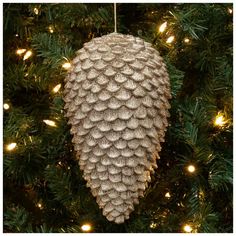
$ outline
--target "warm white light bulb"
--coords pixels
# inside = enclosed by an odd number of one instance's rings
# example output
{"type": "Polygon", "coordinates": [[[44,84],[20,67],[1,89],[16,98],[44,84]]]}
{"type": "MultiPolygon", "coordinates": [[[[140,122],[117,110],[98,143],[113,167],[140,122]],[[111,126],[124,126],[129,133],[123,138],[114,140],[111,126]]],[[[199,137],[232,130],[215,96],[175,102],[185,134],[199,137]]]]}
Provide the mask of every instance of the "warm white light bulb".
{"type": "Polygon", "coordinates": [[[166,43],[170,44],[174,41],[175,37],[173,36],[172,36],[168,37],[168,39],[166,41],[166,43]]]}
{"type": "Polygon", "coordinates": [[[20,55],[24,53],[25,51],[26,53],[26,49],[17,49],[16,52],[16,54],[20,55]]]}
{"type": "Polygon", "coordinates": [[[39,12],[38,8],[35,7],[34,10],[34,12],[37,16],[39,13],[39,12]]]}
{"type": "Polygon", "coordinates": [[[32,54],[32,51],[30,50],[28,50],[25,54],[23,58],[23,60],[27,60],[32,54]]]}
{"type": "Polygon", "coordinates": [[[195,172],[196,169],[194,165],[189,165],[187,168],[188,172],[192,173],[195,172]]]}
{"type": "Polygon", "coordinates": [[[214,124],[216,126],[221,126],[225,125],[226,122],[224,117],[223,114],[219,113],[218,114],[215,119],[214,124]]]}
{"type": "Polygon", "coordinates": [[[170,198],[171,196],[169,192],[168,191],[165,195],[166,198],[170,198]]]}
{"type": "Polygon", "coordinates": [[[10,108],[9,104],[5,103],[4,103],[3,107],[6,111],[7,110],[10,108]]]}
{"type": "Polygon", "coordinates": [[[65,69],[69,69],[71,67],[71,63],[67,62],[65,63],[61,66],[65,69]]]}
{"type": "Polygon", "coordinates": [[[167,22],[164,22],[159,28],[159,32],[163,33],[166,29],[167,25],[167,22]]]}
{"type": "Polygon", "coordinates": [[[153,229],[157,227],[157,223],[152,222],[150,225],[150,228],[154,228],[153,229]]]}
{"type": "Polygon", "coordinates": [[[11,151],[16,148],[17,144],[15,143],[11,143],[7,145],[6,148],[8,151],[11,151]]]}
{"type": "Polygon", "coordinates": [[[54,31],[52,26],[49,26],[49,32],[51,33],[55,32],[54,31]]]}
{"type": "Polygon", "coordinates": [[[81,226],[82,231],[87,232],[91,230],[91,225],[89,224],[85,224],[81,226]]]}
{"type": "Polygon", "coordinates": [[[232,12],[234,11],[230,8],[228,8],[229,15],[230,14],[234,13],[232,12]]]}
{"type": "Polygon", "coordinates": [[[189,38],[185,38],[184,41],[185,43],[189,43],[190,41],[190,39],[189,38]]]}
{"type": "Polygon", "coordinates": [[[50,120],[43,120],[44,123],[50,126],[55,127],[56,127],[56,123],[54,121],[50,120]]]}
{"type": "Polygon", "coordinates": [[[186,223],[183,227],[183,230],[187,233],[193,232],[191,231],[193,230],[191,226],[187,224],[186,223]]]}
{"type": "Polygon", "coordinates": [[[41,203],[39,203],[37,204],[38,208],[42,209],[43,208],[41,203]]]}
{"type": "Polygon", "coordinates": [[[61,86],[61,84],[59,84],[55,86],[52,91],[55,93],[56,93],[60,90],[61,86]]]}

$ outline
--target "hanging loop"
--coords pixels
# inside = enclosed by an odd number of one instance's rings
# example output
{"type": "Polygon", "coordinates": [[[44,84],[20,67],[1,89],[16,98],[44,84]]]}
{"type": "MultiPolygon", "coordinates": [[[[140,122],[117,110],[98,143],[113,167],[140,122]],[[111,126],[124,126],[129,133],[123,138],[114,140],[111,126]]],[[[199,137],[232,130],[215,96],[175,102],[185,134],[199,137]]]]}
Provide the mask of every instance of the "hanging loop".
{"type": "Polygon", "coordinates": [[[116,3],[114,3],[114,32],[117,33],[117,20],[116,17],[117,19],[116,12],[116,3]]]}

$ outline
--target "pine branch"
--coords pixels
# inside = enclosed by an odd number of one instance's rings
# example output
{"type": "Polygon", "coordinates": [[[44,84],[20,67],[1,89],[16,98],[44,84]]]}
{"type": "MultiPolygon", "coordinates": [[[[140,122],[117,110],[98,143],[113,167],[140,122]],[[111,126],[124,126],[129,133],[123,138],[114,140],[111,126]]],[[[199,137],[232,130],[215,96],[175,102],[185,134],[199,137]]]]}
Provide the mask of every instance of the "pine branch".
{"type": "Polygon", "coordinates": [[[38,33],[40,34],[35,34],[32,39],[32,45],[37,52],[38,53],[38,57],[42,57],[44,59],[43,62],[45,64],[50,64],[51,68],[56,68],[61,67],[63,62],[67,62],[65,61],[71,59],[74,54],[71,47],[69,46],[64,42],[53,36],[46,33],[38,33]]]}

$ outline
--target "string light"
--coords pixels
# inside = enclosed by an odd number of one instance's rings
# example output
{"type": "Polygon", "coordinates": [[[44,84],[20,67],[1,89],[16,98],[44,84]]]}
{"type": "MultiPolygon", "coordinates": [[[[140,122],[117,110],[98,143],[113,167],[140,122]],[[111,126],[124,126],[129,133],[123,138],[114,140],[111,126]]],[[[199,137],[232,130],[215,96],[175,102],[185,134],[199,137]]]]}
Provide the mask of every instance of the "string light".
{"type": "Polygon", "coordinates": [[[174,41],[175,37],[173,36],[172,36],[168,37],[168,39],[166,41],[166,43],[170,44],[174,41]]]}
{"type": "Polygon", "coordinates": [[[50,27],[48,28],[50,33],[53,33],[54,31],[52,26],[48,26],[50,27]]]}
{"type": "Polygon", "coordinates": [[[234,11],[230,8],[228,8],[229,15],[230,14],[234,13],[232,12],[234,11]]]}
{"type": "Polygon", "coordinates": [[[214,121],[214,125],[216,126],[220,126],[221,127],[225,125],[226,123],[226,121],[222,113],[219,112],[214,121]]]}
{"type": "Polygon", "coordinates": [[[196,169],[194,165],[189,165],[187,168],[188,172],[193,173],[197,170],[196,169]]]}
{"type": "Polygon", "coordinates": [[[167,22],[165,22],[162,24],[161,25],[159,28],[159,32],[162,33],[166,30],[167,24],[167,22]]]}
{"type": "Polygon", "coordinates": [[[56,93],[60,90],[61,86],[61,84],[59,84],[55,86],[52,91],[55,93],[56,93]]]}
{"type": "Polygon", "coordinates": [[[43,120],[44,123],[50,126],[55,127],[56,127],[56,123],[54,121],[50,120],[43,120]]]}
{"type": "Polygon", "coordinates": [[[37,204],[38,208],[42,209],[43,207],[41,203],[39,203],[37,204]]]}
{"type": "Polygon", "coordinates": [[[17,51],[16,49],[16,54],[20,55],[24,53],[25,51],[26,53],[26,49],[18,49],[17,51]]]}
{"type": "Polygon", "coordinates": [[[34,10],[34,12],[37,16],[39,13],[39,12],[38,8],[35,7],[34,10]]]}
{"type": "Polygon", "coordinates": [[[61,66],[65,69],[69,69],[71,67],[71,63],[67,62],[65,63],[61,66]]]}
{"type": "Polygon", "coordinates": [[[6,148],[8,151],[11,151],[15,149],[17,145],[17,143],[11,143],[7,145],[6,148]]]}
{"type": "Polygon", "coordinates": [[[30,50],[28,50],[25,54],[23,58],[23,60],[27,60],[32,54],[32,51],[30,50]]]}
{"type": "Polygon", "coordinates": [[[92,228],[90,224],[85,224],[81,226],[82,231],[87,232],[91,231],[91,227],[92,228]]]}
{"type": "Polygon", "coordinates": [[[193,232],[191,231],[193,230],[191,226],[192,225],[187,224],[186,223],[183,227],[183,231],[187,233],[193,232]]]}
{"type": "Polygon", "coordinates": [[[171,196],[169,192],[168,191],[165,195],[166,198],[170,198],[171,196]]]}
{"type": "Polygon", "coordinates": [[[16,34],[15,33],[15,37],[18,37],[20,35],[16,34]]]}
{"type": "Polygon", "coordinates": [[[157,223],[152,222],[150,225],[150,228],[156,228],[157,227],[157,223]]]}
{"type": "Polygon", "coordinates": [[[185,38],[184,41],[184,42],[188,44],[189,42],[190,44],[190,39],[189,38],[185,38]]]}
{"type": "Polygon", "coordinates": [[[6,111],[7,110],[10,108],[10,105],[6,103],[4,103],[3,107],[6,111]]]}

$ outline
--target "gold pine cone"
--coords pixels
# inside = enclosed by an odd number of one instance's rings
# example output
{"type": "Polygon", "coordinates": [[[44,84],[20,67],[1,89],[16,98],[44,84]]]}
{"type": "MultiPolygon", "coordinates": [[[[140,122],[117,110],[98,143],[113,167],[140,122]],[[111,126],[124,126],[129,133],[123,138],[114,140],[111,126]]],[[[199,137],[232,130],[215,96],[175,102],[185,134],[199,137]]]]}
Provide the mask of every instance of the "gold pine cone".
{"type": "Polygon", "coordinates": [[[164,142],[164,137],[168,121],[170,105],[168,101],[171,97],[169,83],[169,79],[165,64],[157,51],[148,43],[137,37],[116,33],[112,33],[107,35],[93,39],[89,42],[84,44],[83,48],[78,51],[73,61],[71,70],[65,80],[64,98],[66,113],[71,129],[75,151],[84,177],[105,217],[109,220],[118,224],[123,223],[134,209],[134,205],[139,203],[138,197],[143,196],[148,184],[151,180],[150,175],[157,167],[156,160],[161,149],[160,142],[164,142]]]}

